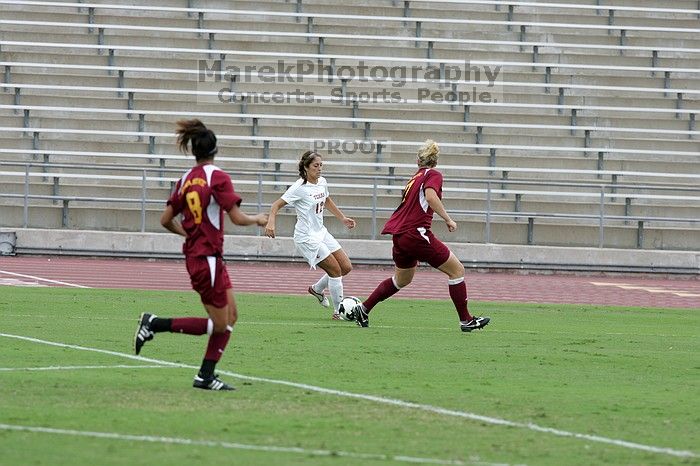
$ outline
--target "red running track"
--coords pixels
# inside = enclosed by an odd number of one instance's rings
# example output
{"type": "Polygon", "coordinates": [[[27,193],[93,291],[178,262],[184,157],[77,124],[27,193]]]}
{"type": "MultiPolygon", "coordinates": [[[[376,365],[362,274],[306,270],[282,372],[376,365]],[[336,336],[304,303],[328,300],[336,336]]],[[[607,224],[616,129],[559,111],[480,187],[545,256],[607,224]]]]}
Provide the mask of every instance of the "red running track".
{"type": "MultiPolygon", "coordinates": [[[[626,277],[500,273],[486,273],[470,272],[466,276],[470,299],[482,301],[502,301],[532,303],[556,303],[685,308],[700,309],[700,279],[667,279],[648,276],[626,277]]],[[[62,257],[0,257],[0,285],[35,286],[70,286],[170,290],[191,290],[183,261],[154,260],[120,260],[62,257]]],[[[305,294],[308,286],[320,277],[321,271],[311,271],[304,264],[228,262],[228,268],[235,291],[286,294],[305,294]]],[[[446,275],[428,268],[420,268],[413,283],[401,291],[396,297],[449,299],[446,275]]],[[[378,283],[391,275],[391,269],[382,269],[357,267],[344,280],[345,294],[367,297],[378,283]]]]}

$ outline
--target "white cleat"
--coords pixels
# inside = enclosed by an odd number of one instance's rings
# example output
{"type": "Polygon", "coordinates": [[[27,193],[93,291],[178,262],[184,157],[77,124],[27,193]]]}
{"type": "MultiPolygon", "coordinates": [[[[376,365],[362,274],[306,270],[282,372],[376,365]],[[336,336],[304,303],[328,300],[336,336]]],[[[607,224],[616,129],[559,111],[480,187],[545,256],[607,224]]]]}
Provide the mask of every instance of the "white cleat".
{"type": "Polygon", "coordinates": [[[309,286],[308,291],[308,293],[312,295],[318,300],[319,304],[325,308],[328,308],[330,305],[328,298],[322,293],[318,293],[314,290],[312,286],[309,286]]]}

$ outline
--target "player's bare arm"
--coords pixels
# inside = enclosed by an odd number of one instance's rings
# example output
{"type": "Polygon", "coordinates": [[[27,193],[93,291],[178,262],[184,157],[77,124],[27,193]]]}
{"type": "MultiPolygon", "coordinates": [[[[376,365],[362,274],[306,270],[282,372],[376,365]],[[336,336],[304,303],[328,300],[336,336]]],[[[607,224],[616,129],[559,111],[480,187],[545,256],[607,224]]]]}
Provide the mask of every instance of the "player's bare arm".
{"type": "Polygon", "coordinates": [[[265,235],[271,238],[275,238],[275,226],[276,216],[279,210],[288,203],[281,198],[273,203],[270,210],[269,215],[267,222],[265,226],[265,235]]]}
{"type": "Polygon", "coordinates": [[[448,231],[453,232],[457,230],[457,224],[451,218],[446,211],[443,204],[436,191],[432,188],[425,188],[425,196],[427,201],[429,205],[433,210],[436,213],[444,220],[448,228],[448,231]]]}
{"type": "Polygon", "coordinates": [[[261,226],[265,226],[268,222],[268,215],[263,213],[252,215],[250,215],[240,210],[240,208],[235,204],[232,209],[228,213],[230,220],[236,225],[241,226],[256,225],[261,226]]]}
{"type": "Polygon", "coordinates": [[[355,228],[357,222],[353,219],[345,216],[342,211],[338,208],[330,196],[325,199],[325,205],[331,212],[337,218],[349,229],[355,228]]]}
{"type": "Polygon", "coordinates": [[[171,232],[177,234],[181,236],[186,237],[186,233],[181,224],[175,220],[175,215],[172,208],[169,204],[162,213],[160,221],[162,226],[171,232]]]}

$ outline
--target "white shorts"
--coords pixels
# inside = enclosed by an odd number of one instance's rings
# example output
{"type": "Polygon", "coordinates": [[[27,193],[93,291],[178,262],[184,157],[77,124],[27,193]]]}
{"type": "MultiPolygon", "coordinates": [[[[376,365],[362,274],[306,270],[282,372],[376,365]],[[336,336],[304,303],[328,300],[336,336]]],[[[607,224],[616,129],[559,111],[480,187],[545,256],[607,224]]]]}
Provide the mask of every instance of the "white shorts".
{"type": "Polygon", "coordinates": [[[325,259],[332,253],[341,249],[340,245],[334,237],[330,233],[326,232],[322,239],[318,241],[311,240],[300,242],[295,239],[296,248],[309,264],[312,269],[315,269],[317,264],[325,259]]]}

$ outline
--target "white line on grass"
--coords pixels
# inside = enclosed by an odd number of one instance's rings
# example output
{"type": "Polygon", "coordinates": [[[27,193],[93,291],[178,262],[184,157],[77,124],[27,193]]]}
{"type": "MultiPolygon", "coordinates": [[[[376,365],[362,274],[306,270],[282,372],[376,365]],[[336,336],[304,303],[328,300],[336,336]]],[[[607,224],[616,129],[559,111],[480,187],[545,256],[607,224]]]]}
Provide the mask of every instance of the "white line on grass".
{"type": "MultiPolygon", "coordinates": [[[[66,316],[61,319],[91,320],[122,321],[137,321],[133,318],[108,317],[86,316],[66,316]]],[[[32,318],[40,318],[55,319],[55,315],[26,314],[3,314],[2,317],[9,317],[32,318]]]]}
{"type": "Polygon", "coordinates": [[[90,288],[90,287],[66,282],[48,279],[43,278],[35,276],[17,273],[6,271],[0,270],[0,273],[9,275],[37,280],[55,284],[78,288],[90,288]]]}
{"type": "Polygon", "coordinates": [[[28,287],[44,287],[48,286],[44,284],[39,284],[38,281],[24,281],[20,279],[16,278],[0,278],[0,286],[28,287]]]}
{"type": "Polygon", "coordinates": [[[368,454],[318,449],[307,449],[296,447],[288,447],[256,445],[218,441],[195,440],[186,438],[134,435],[105,432],[96,432],[40,427],[0,424],[0,430],[75,436],[116,440],[171,444],[195,446],[218,447],[222,448],[265,452],[278,453],[292,453],[310,456],[333,457],[344,457],[356,459],[393,461],[411,463],[447,465],[509,466],[507,464],[472,461],[467,463],[457,460],[447,460],[432,458],[425,458],[405,456],[395,456],[380,454],[368,454]]]}
{"type": "MultiPolygon", "coordinates": [[[[700,455],[692,451],[653,446],[595,435],[578,433],[542,426],[532,423],[519,422],[462,411],[453,410],[430,405],[407,402],[402,400],[325,388],[311,385],[287,381],[238,374],[222,370],[217,370],[221,374],[244,380],[270,383],[302,389],[346,398],[354,398],[389,405],[435,413],[449,416],[469,419],[485,423],[523,429],[565,437],[573,438],[607,444],[632,449],[678,457],[698,458],[700,455]]],[[[107,350],[48,341],[30,337],[1,333],[0,336],[10,338],[53,346],[111,355],[129,359],[175,367],[198,369],[198,366],[189,365],[148,358],[107,350]]]]}
{"type": "Polygon", "coordinates": [[[72,370],[95,369],[147,369],[153,368],[164,369],[169,367],[161,365],[108,365],[96,366],[57,366],[35,367],[20,367],[14,368],[10,367],[0,368],[0,372],[21,371],[53,371],[72,370]]]}

